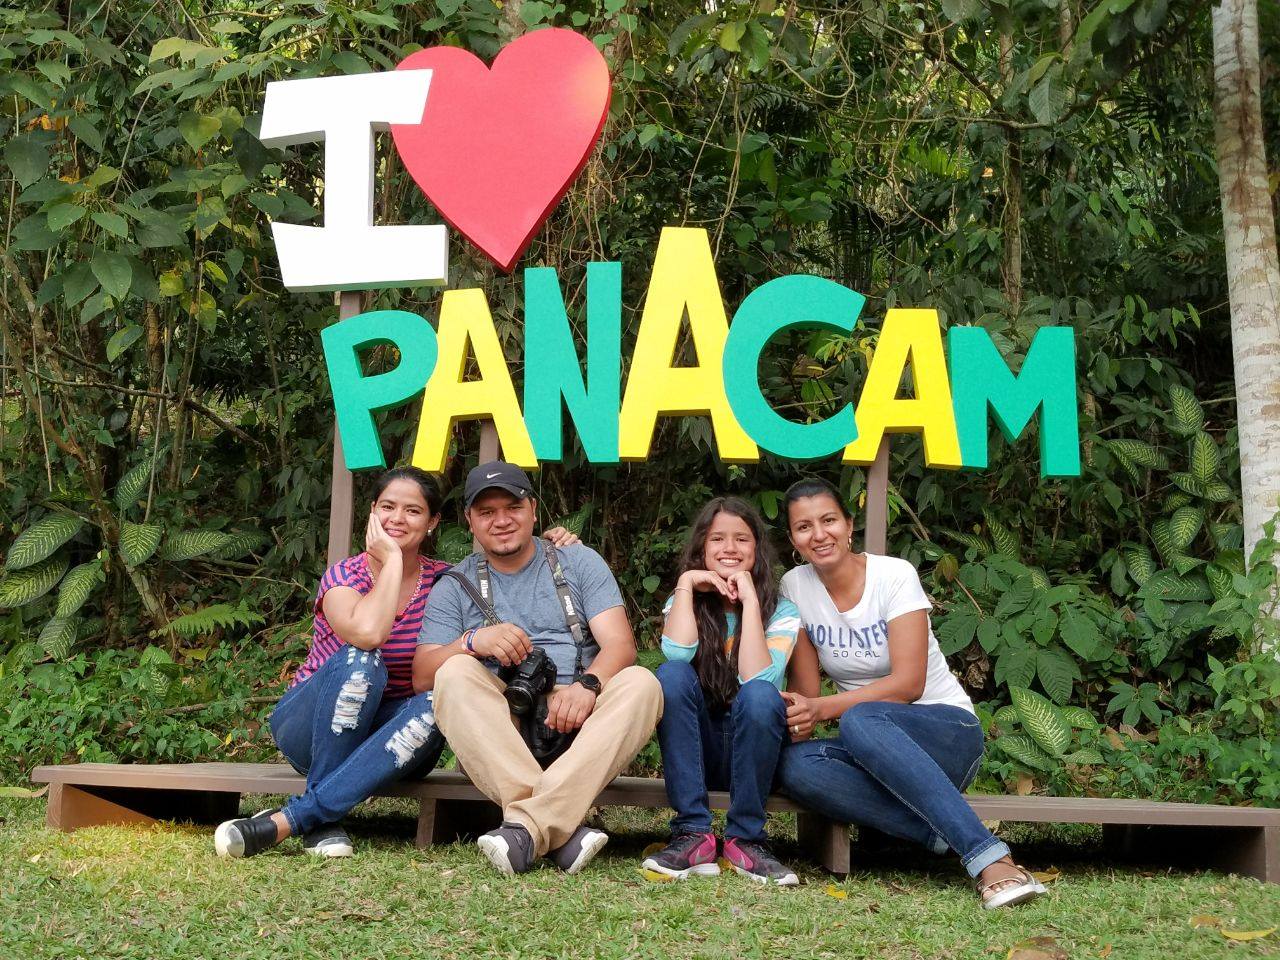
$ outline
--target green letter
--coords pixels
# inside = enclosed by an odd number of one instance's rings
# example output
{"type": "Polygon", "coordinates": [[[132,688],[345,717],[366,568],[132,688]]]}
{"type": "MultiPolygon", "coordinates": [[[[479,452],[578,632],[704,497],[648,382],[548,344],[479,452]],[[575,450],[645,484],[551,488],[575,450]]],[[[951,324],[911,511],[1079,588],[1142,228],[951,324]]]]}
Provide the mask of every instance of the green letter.
{"type": "Polygon", "coordinates": [[[987,405],[1006,439],[1010,444],[1023,432],[1039,408],[1040,419],[1041,476],[1080,476],[1080,465],[1075,364],[1074,335],[1071,327],[1044,327],[1037,332],[1016,377],[1008,367],[984,328],[971,326],[951,327],[948,338],[954,408],[964,468],[985,468],[988,463],[987,405]]]}
{"type": "Polygon", "coordinates": [[[866,300],[864,296],[828,279],[804,275],[790,275],[769,280],[746,297],[734,317],[724,349],[723,364],[724,387],[732,412],[743,429],[758,445],[778,455],[794,459],[815,459],[835,452],[857,437],[854,409],[850,403],[825,421],[805,425],[787,420],[771,408],[760,391],[758,372],[760,354],[769,340],[779,332],[802,325],[821,327],[851,334],[866,300]]]}
{"type": "Polygon", "coordinates": [[[354,470],[386,466],[372,412],[395,406],[413,398],[421,391],[433,372],[437,361],[437,340],[435,331],[425,319],[408,311],[385,310],[362,313],[325,328],[321,336],[347,469],[354,470]],[[400,352],[399,363],[391,371],[366,377],[360,365],[359,350],[383,343],[391,344],[400,352]]]}
{"type": "Polygon", "coordinates": [[[533,267],[525,270],[525,336],[524,417],[538,461],[562,461],[562,398],[575,425],[588,460],[597,463],[618,463],[621,350],[621,263],[589,263],[587,267],[587,374],[584,380],[555,269],[533,267]]]}

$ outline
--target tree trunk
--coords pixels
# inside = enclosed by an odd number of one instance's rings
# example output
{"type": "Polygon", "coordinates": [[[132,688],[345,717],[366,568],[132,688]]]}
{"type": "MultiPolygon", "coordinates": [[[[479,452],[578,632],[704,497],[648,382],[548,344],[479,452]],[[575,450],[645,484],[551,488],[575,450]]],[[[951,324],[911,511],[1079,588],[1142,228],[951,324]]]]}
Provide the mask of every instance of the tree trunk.
{"type": "MultiPolygon", "coordinates": [[[[1022,245],[1023,211],[1021,131],[1017,129],[1008,129],[1005,162],[1005,205],[1002,218],[1002,230],[1004,237],[1004,255],[1002,265],[1002,278],[1005,295],[1016,318],[1020,310],[1023,293],[1022,264],[1022,245]]],[[[1001,32],[999,68],[1005,89],[1013,82],[1013,40],[1010,34],[1001,32]]]]}
{"type": "Polygon", "coordinates": [[[1280,265],[1277,260],[1275,224],[1268,185],[1260,102],[1259,42],[1256,0],[1224,0],[1212,10],[1215,71],[1215,129],[1228,279],[1240,449],[1246,556],[1262,536],[1262,527],[1280,508],[1280,265]]]}

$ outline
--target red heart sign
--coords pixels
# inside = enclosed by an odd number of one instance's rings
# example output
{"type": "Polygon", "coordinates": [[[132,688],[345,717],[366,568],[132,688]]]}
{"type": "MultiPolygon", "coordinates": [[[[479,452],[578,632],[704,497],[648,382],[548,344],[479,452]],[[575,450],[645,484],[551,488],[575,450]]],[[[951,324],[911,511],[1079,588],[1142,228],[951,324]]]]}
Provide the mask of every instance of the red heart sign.
{"type": "Polygon", "coordinates": [[[391,125],[396,148],[411,175],[445,220],[508,273],[583,167],[602,130],[607,115],[611,82],[605,60],[591,41],[573,31],[551,28],[530,33],[505,46],[489,69],[474,55],[457,47],[433,47],[416,52],[400,63],[396,69],[433,69],[424,115],[418,125],[391,125]]]}

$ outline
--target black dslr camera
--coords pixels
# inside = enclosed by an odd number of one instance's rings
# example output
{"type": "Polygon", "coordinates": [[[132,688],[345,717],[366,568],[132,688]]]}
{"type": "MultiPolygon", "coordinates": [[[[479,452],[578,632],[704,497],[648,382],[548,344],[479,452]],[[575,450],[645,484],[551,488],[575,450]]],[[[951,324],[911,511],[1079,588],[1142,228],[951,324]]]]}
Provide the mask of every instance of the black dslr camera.
{"type": "Polygon", "coordinates": [[[542,648],[534,646],[530,654],[520,664],[499,668],[498,677],[506,683],[505,695],[511,712],[518,717],[521,734],[535,759],[545,766],[566,749],[572,737],[547,727],[545,722],[548,714],[547,696],[554,688],[557,678],[556,665],[542,648]]]}
{"type": "Polygon", "coordinates": [[[534,714],[541,698],[553,689],[557,678],[556,666],[542,648],[534,646],[531,652],[521,663],[500,668],[498,676],[506,683],[505,695],[512,713],[523,718],[534,714]]]}

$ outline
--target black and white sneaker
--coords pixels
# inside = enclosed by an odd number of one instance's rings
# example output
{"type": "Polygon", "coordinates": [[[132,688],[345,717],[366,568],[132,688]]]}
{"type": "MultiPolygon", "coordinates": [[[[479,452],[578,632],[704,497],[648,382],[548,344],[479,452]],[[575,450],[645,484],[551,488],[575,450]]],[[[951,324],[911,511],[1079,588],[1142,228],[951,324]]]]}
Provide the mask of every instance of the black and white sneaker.
{"type": "Polygon", "coordinates": [[[564,844],[548,853],[547,857],[553,861],[559,869],[568,874],[576,874],[600,852],[608,842],[609,838],[606,832],[583,825],[578,828],[564,844]]]}
{"type": "Polygon", "coordinates": [[[308,854],[330,858],[349,857],[354,853],[352,842],[341,824],[328,824],[305,833],[303,837],[303,849],[308,854]]]}
{"type": "Polygon", "coordinates": [[[516,823],[504,822],[500,827],[481,836],[477,842],[479,849],[500,873],[509,876],[529,871],[534,862],[534,841],[524,826],[516,823]]]}
{"type": "Polygon", "coordinates": [[[216,828],[214,837],[215,849],[218,856],[238,858],[253,856],[276,845],[277,841],[277,828],[270,815],[277,811],[267,810],[248,818],[241,818],[225,821],[216,828]]]}

